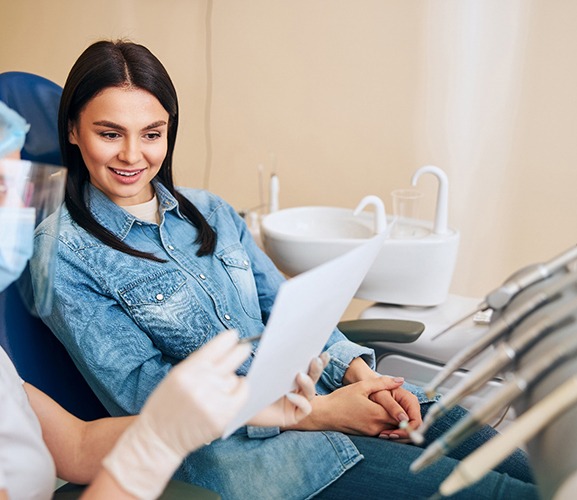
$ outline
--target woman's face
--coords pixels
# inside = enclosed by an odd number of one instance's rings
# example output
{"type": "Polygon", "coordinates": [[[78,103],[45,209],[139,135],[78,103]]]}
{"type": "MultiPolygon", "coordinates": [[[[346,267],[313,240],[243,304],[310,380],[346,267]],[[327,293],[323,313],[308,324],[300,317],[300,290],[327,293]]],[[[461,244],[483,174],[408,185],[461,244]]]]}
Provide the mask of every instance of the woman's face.
{"type": "Polygon", "coordinates": [[[91,183],[103,192],[115,203],[120,206],[128,206],[150,201],[155,193],[150,183],[158,172],[167,153],[168,144],[167,139],[169,114],[155,97],[143,89],[109,87],[90,100],[81,112],[77,123],[73,124],[69,133],[70,142],[78,146],[88,170],[91,183]]]}

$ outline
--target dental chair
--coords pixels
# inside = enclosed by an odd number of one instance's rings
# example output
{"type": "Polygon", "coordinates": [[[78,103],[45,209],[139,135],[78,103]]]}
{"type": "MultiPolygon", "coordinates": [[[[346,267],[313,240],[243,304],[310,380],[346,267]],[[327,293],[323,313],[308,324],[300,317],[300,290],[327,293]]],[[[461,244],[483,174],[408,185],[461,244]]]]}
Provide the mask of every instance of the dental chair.
{"type": "MultiPolygon", "coordinates": [[[[21,377],[47,394],[68,411],[83,420],[90,420],[110,416],[74,364],[64,347],[41,320],[31,313],[16,282],[0,294],[0,343],[14,363],[21,377]]],[[[23,116],[31,126],[21,153],[22,159],[53,165],[62,165],[57,128],[58,107],[62,90],[58,85],[40,76],[22,72],[8,72],[0,74],[0,100],[23,116]]],[[[216,493],[201,487],[172,479],[160,498],[168,500],[190,499],[217,500],[221,497],[216,493]]],[[[80,497],[85,486],[66,483],[56,490],[53,498],[57,500],[72,500],[80,497]]]]}

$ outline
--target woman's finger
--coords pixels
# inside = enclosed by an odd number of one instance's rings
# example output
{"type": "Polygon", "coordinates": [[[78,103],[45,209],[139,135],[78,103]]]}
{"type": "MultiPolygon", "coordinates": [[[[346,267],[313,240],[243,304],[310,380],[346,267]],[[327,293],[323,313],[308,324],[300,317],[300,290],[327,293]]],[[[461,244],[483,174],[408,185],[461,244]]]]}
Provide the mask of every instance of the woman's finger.
{"type": "Polygon", "coordinates": [[[382,376],[375,378],[367,379],[361,382],[363,385],[363,389],[366,395],[370,396],[373,393],[385,390],[393,390],[398,388],[404,383],[404,379],[401,377],[397,377],[393,378],[386,376],[382,376]]]}

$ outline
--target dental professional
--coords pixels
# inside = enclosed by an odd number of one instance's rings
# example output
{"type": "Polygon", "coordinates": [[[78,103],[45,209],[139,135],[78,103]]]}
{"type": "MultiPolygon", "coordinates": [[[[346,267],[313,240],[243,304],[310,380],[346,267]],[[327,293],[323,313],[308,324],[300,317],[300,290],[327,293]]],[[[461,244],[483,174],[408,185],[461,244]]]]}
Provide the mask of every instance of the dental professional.
{"type": "MultiPolygon", "coordinates": [[[[68,169],[65,202],[59,221],[54,217],[36,231],[36,248],[58,244],[53,309],[43,319],[65,346],[107,409],[114,415],[137,414],[151,392],[185,357],[206,345],[222,329],[235,328],[243,339],[263,331],[283,278],[268,257],[258,248],[245,224],[232,207],[217,195],[198,189],[174,187],[172,163],[179,117],[176,91],[163,65],[146,47],[127,41],[98,41],[87,48],[73,65],[64,87],[59,112],[59,135],[64,164],[68,169]]],[[[398,424],[406,419],[416,428],[431,402],[419,388],[403,386],[403,380],[382,376],[374,371],[374,351],[350,342],[336,329],[324,348],[331,358],[317,385],[312,412],[299,422],[275,427],[244,426],[226,440],[216,440],[188,456],[175,477],[218,491],[224,499],[385,498],[420,498],[432,495],[460,458],[496,433],[487,427],[438,463],[413,477],[408,466],[420,455],[420,447],[400,443],[408,437],[398,424]]],[[[536,491],[526,457],[520,451],[465,493],[479,498],[536,498],[536,491]]],[[[456,408],[427,432],[427,442],[434,439],[464,413],[456,408]]],[[[42,265],[41,257],[32,262],[33,276],[42,265]]],[[[237,370],[239,375],[247,374],[250,358],[237,370]]]]}
{"type": "MultiPolygon", "coordinates": [[[[236,331],[225,331],[185,359],[167,375],[146,401],[139,416],[108,418],[85,422],[74,417],[41,391],[21,379],[6,352],[0,347],[0,500],[50,499],[53,495],[57,476],[71,482],[90,485],[83,493],[83,498],[108,499],[157,498],[187,454],[222,435],[227,424],[247,399],[249,389],[244,379],[234,372],[250,353],[250,347],[239,343],[236,331]]],[[[30,193],[55,195],[32,174],[48,166],[18,160],[28,127],[22,118],[0,101],[0,292],[18,278],[32,254],[34,227],[40,211],[30,200],[30,193]]],[[[314,396],[314,385],[327,361],[316,358],[311,364],[309,375],[297,375],[297,389],[255,417],[254,422],[259,425],[292,425],[311,411],[309,400],[314,396]]],[[[58,174],[63,175],[66,169],[60,168],[58,174]]]]}

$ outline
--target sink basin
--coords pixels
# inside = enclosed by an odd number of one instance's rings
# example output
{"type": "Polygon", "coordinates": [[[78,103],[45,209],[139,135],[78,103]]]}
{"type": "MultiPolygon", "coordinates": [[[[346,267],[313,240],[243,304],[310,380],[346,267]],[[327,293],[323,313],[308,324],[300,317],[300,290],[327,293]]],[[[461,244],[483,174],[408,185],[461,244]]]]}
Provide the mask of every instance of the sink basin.
{"type": "MultiPolygon", "coordinates": [[[[437,234],[429,221],[415,220],[411,221],[421,237],[409,239],[386,239],[380,252],[356,294],[357,298],[392,304],[418,306],[434,306],[444,302],[447,297],[457,257],[459,238],[458,232],[446,227],[442,234],[437,234]]],[[[261,233],[264,249],[279,269],[289,276],[297,275],[340,255],[360,245],[375,234],[374,216],[364,212],[355,215],[353,210],[339,207],[307,206],[285,209],[266,215],[261,222],[261,233]]],[[[387,216],[387,227],[391,227],[393,220],[387,216]]]]}

